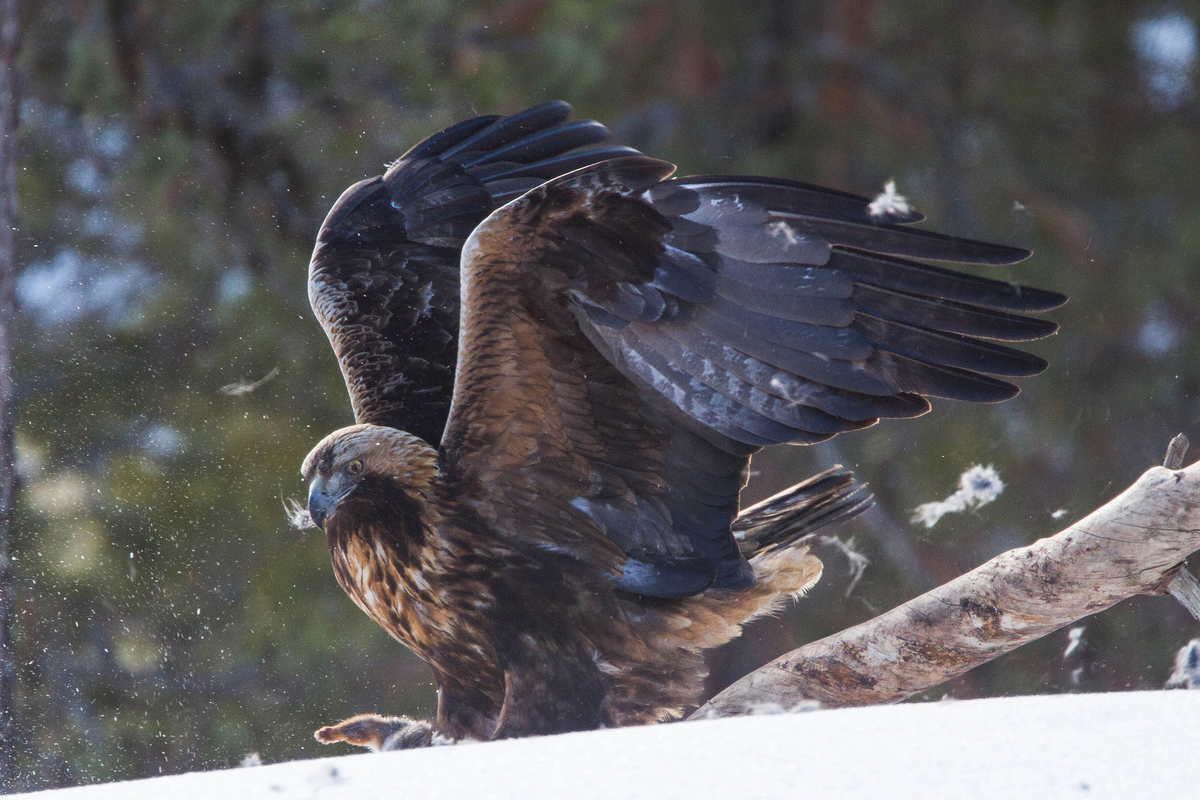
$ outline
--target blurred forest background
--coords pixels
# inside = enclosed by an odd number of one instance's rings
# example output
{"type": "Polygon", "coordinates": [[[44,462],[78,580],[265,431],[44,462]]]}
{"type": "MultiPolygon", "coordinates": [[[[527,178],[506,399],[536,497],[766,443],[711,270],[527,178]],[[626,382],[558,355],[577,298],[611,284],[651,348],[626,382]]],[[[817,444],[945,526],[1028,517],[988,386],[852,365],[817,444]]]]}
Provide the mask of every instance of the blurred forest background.
{"type": "MultiPolygon", "coordinates": [[[[852,591],[847,558],[834,544],[821,547],[827,570],[820,586],[787,615],[760,623],[714,659],[714,689],[787,649],[871,617],[1008,549],[1051,533],[1103,503],[1162,457],[1169,438],[1181,430],[1200,440],[1200,201],[1200,110],[1195,83],[1200,5],[1184,2],[843,0],[766,2],[591,0],[322,0],[63,0],[23,4],[17,384],[19,493],[15,526],[18,788],[28,789],[224,767],[257,750],[267,762],[323,754],[310,731],[359,711],[431,715],[436,695],[426,668],[360,613],[335,585],[323,536],[289,529],[281,500],[304,495],[297,467],[317,438],[352,419],[333,355],[305,300],[306,265],[320,220],[340,192],[441,127],[477,113],[510,112],[557,97],[609,125],[618,140],[679,164],[683,173],[756,173],[794,178],[872,195],[891,177],[935,229],[1033,248],[1032,260],[988,273],[1068,293],[1060,335],[1031,347],[1053,364],[1014,401],[989,408],[941,402],[923,419],[889,423],[812,448],[782,448],[758,458],[747,500],[758,499],[836,461],[852,466],[877,494],[879,508],[837,532],[871,562],[852,591]],[[924,530],[907,521],[914,506],[950,495],[963,469],[993,463],[1008,487],[995,503],[924,530]]],[[[1067,657],[1065,630],[927,694],[927,699],[1161,687],[1177,650],[1198,628],[1171,599],[1140,599],[1085,621],[1081,645],[1067,657]]]]}

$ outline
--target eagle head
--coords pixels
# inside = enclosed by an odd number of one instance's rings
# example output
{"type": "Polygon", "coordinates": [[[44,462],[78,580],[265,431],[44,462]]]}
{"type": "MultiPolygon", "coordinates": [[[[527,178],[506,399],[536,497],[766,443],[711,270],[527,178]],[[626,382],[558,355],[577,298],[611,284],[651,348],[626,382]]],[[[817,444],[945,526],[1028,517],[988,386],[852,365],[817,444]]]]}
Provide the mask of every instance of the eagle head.
{"type": "Polygon", "coordinates": [[[378,494],[380,489],[397,489],[409,496],[422,496],[437,473],[437,451],[418,437],[396,429],[372,424],[360,424],[337,430],[318,443],[305,459],[301,468],[302,476],[309,486],[307,511],[313,525],[324,529],[327,521],[350,499],[372,502],[372,495],[378,494]]]}

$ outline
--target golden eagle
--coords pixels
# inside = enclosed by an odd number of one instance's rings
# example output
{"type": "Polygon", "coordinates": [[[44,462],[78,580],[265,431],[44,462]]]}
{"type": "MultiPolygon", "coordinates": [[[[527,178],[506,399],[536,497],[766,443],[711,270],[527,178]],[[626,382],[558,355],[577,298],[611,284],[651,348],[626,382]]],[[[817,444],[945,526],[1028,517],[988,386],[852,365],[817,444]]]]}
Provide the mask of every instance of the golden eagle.
{"type": "MultiPolygon", "coordinates": [[[[887,417],[913,417],[929,411],[928,396],[997,403],[1019,391],[1003,377],[1039,374],[1046,361],[994,342],[1038,339],[1056,331],[1054,323],[1013,313],[1048,311],[1066,300],[1058,294],[949,271],[918,260],[1013,264],[1029,252],[903,227],[922,218],[900,204],[882,208],[859,196],[780,179],[721,176],[671,178],[672,165],[605,142],[608,132],[595,121],[568,121],[569,105],[550,103],[514,115],[473,118],[425,139],[378,176],[346,189],[323,222],[310,265],[308,295],[341,364],[357,423],[325,437],[303,462],[311,522],[325,530],[337,581],[364,612],[431,665],[440,695],[433,733],[450,739],[515,737],[662,720],[697,700],[704,672],[701,653],[738,635],[743,624],[813,584],[822,568],[803,543],[815,528],[859,512],[869,500],[846,472],[832,469],[738,516],[750,455],[768,444],[818,442],[887,417]]],[[[325,739],[384,739],[383,733],[345,733],[334,725],[325,739]]]]}

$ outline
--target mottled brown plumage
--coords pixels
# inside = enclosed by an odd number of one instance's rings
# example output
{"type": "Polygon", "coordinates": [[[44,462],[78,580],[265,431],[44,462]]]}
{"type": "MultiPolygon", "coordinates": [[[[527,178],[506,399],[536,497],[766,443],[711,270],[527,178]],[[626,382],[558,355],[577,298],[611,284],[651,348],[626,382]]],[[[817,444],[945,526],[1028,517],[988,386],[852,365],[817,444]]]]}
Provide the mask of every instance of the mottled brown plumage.
{"type": "MultiPolygon", "coordinates": [[[[611,580],[621,567],[621,553],[579,518],[576,532],[547,524],[549,510],[522,509],[531,525],[487,524],[486,519],[503,513],[492,504],[480,504],[464,483],[436,471],[437,452],[412,435],[380,426],[360,425],[336,431],[314,449],[304,466],[304,474],[317,484],[315,497],[344,495],[324,517],[321,499],[309,505],[325,529],[336,577],[351,599],[378,624],[432,665],[439,686],[438,732],[451,738],[491,738],[663,720],[695,700],[704,672],[698,653],[734,638],[747,620],[769,611],[816,581],[821,563],[802,546],[771,549],[753,559],[758,582],[744,591],[713,589],[688,598],[660,602],[619,591],[611,580]],[[346,468],[357,460],[364,465],[355,476],[346,468]]],[[[847,513],[848,478],[842,478],[790,503],[793,513],[830,504],[835,516],[847,513]]]]}
{"type": "Polygon", "coordinates": [[[1031,375],[1046,366],[1040,359],[978,338],[1021,340],[1047,335],[1054,324],[1009,312],[1053,308],[1061,296],[942,270],[895,255],[993,263],[1017,261],[1025,252],[902,228],[916,215],[872,217],[865,199],[782,180],[718,177],[668,180],[672,166],[615,148],[573,149],[600,139],[596,123],[564,123],[565,106],[550,104],[515,116],[462,123],[415,147],[383,177],[348,189],[323,225],[310,270],[310,298],[342,364],[358,422],[320,442],[304,462],[312,521],[325,530],[337,580],[363,611],[432,666],[440,692],[435,732],[451,738],[496,738],[660,721],[696,701],[704,673],[701,653],[738,635],[743,624],[813,584],[821,567],[803,543],[813,530],[863,509],[848,472],[829,471],[738,517],[750,455],[766,443],[817,441],[891,417],[915,416],[929,409],[924,394],[995,402],[1017,389],[992,375],[1031,375]],[[457,355],[451,381],[446,353],[457,355]]]}

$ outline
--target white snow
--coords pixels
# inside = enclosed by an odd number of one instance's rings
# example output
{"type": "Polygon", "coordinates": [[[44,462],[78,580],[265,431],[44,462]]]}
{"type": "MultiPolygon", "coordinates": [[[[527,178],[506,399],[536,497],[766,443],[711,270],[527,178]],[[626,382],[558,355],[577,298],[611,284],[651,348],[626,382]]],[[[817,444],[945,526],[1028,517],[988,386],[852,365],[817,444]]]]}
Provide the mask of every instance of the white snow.
{"type": "Polygon", "coordinates": [[[1196,796],[1200,742],[1200,692],[1162,691],[1085,695],[1057,695],[901,705],[703,721],[391,753],[355,755],[53,791],[35,795],[55,800],[257,798],[288,800],[360,800],[364,798],[476,798],[526,800],[531,798],[695,800],[702,798],[886,798],[890,800],[1080,798],[1103,800],[1196,796]]]}

